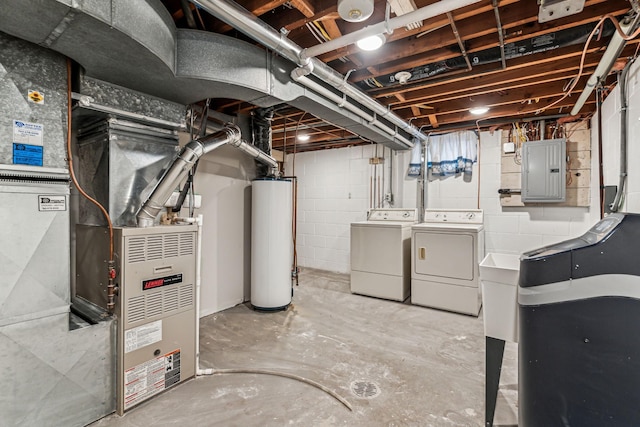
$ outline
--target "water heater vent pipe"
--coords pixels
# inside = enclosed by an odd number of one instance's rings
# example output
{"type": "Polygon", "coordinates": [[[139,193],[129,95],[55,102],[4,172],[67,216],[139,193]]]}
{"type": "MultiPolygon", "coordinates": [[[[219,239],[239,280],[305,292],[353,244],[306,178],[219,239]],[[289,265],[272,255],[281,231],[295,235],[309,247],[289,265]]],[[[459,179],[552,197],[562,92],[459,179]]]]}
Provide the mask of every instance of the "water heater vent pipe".
{"type": "Polygon", "coordinates": [[[229,143],[234,143],[240,141],[241,135],[240,129],[235,125],[228,125],[219,131],[199,139],[193,140],[184,146],[176,158],[159,181],[157,185],[147,200],[140,209],[137,214],[137,222],[139,227],[149,227],[153,225],[157,216],[164,207],[165,202],[169,199],[178,184],[183,180],[199,158],[222,145],[229,143]]]}

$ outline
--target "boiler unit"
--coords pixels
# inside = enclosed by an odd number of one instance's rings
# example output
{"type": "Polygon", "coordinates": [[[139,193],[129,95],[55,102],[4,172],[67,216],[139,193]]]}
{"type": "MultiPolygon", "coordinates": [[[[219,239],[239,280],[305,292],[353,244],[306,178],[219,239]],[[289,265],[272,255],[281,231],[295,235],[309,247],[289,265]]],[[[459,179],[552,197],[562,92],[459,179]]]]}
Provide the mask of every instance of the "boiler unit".
{"type": "Polygon", "coordinates": [[[293,257],[292,232],[292,184],[290,180],[270,178],[265,178],[252,181],[252,229],[251,262],[251,303],[254,308],[260,310],[285,310],[291,302],[293,290],[292,286],[291,273],[293,257]]]}
{"type": "MultiPolygon", "coordinates": [[[[116,298],[115,313],[119,319],[117,323],[117,411],[120,415],[134,406],[180,382],[195,376],[195,326],[196,318],[195,295],[196,241],[197,225],[177,225],[142,228],[114,228],[114,256],[116,263],[118,293],[116,298]]],[[[78,225],[77,230],[77,295],[106,309],[108,301],[106,283],[109,240],[108,229],[96,226],[78,225]]]]}
{"type": "Polygon", "coordinates": [[[640,322],[640,264],[637,259],[640,246],[640,214],[611,214],[597,223],[581,237],[525,253],[521,257],[518,295],[519,313],[519,425],[524,427],[541,426],[640,426],[640,411],[637,404],[640,399],[640,342],[638,338],[638,326],[640,322]]]}

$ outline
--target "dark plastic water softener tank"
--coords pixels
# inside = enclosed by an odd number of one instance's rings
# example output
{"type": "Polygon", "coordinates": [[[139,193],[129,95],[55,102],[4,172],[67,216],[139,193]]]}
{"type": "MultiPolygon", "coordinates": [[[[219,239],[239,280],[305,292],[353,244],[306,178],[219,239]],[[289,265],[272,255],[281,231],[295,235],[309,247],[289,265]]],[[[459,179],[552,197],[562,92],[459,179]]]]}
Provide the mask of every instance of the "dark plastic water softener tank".
{"type": "Polygon", "coordinates": [[[581,237],[523,254],[521,261],[519,285],[519,426],[524,427],[571,426],[640,426],[640,214],[613,214],[600,221],[581,237]]]}

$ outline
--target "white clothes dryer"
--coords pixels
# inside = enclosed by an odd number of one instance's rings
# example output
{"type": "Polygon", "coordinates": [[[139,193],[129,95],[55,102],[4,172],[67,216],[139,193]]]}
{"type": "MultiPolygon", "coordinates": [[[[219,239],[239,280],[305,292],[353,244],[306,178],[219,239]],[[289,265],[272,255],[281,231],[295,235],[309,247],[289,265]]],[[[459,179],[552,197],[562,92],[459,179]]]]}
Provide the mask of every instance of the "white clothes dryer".
{"type": "Polygon", "coordinates": [[[351,223],[351,292],[358,294],[392,300],[403,301],[408,298],[410,290],[410,251],[411,227],[416,221],[417,213],[415,209],[372,209],[369,213],[367,221],[351,223]]]}
{"type": "Polygon", "coordinates": [[[411,302],[413,304],[478,316],[481,306],[481,288],[479,284],[479,263],[484,257],[484,239],[483,210],[449,209],[426,209],[425,214],[425,222],[413,225],[412,234],[411,302]]]}

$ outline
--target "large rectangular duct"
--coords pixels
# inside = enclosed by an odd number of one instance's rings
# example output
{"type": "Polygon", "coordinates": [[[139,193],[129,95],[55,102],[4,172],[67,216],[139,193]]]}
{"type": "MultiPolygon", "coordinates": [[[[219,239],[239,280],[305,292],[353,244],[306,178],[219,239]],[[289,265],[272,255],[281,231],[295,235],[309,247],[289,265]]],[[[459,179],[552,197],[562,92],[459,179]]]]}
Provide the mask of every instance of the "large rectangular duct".
{"type": "Polygon", "coordinates": [[[89,323],[70,313],[70,226],[69,177],[66,158],[67,108],[66,60],[61,54],[0,34],[0,217],[3,223],[0,229],[0,267],[3,276],[0,282],[0,356],[3,385],[0,389],[0,426],[48,426],[81,427],[112,412],[115,408],[113,376],[114,364],[112,334],[113,319],[105,315],[97,317],[99,321],[89,323]]]}
{"type": "MultiPolygon", "coordinates": [[[[114,118],[107,118],[85,124],[78,132],[78,179],[87,193],[96,198],[108,211],[114,226],[136,226],[136,213],[154,188],[165,169],[177,154],[178,144],[178,131],[144,125],[114,118]]],[[[106,225],[105,219],[95,205],[85,199],[81,199],[80,206],[79,222],[88,225],[106,225]]]]}

